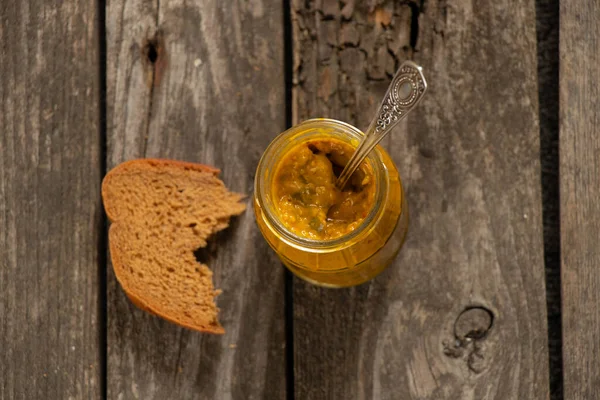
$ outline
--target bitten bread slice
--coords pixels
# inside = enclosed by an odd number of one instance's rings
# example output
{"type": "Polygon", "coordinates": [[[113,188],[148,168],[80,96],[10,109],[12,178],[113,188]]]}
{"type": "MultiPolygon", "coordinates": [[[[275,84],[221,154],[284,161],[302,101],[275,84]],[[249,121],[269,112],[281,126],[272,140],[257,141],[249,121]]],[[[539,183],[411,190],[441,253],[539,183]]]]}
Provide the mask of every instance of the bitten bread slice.
{"type": "Polygon", "coordinates": [[[209,333],[222,334],[224,330],[217,320],[218,312],[214,299],[218,292],[214,289],[211,269],[195,260],[194,251],[206,246],[208,237],[227,227],[231,216],[244,212],[245,205],[240,202],[243,196],[229,191],[218,177],[219,170],[204,165],[157,159],[140,159],[123,163],[111,170],[102,181],[102,196],[106,212],[112,223],[109,232],[110,253],[115,274],[123,289],[134,304],[143,309],[185,327],[209,333]]]}

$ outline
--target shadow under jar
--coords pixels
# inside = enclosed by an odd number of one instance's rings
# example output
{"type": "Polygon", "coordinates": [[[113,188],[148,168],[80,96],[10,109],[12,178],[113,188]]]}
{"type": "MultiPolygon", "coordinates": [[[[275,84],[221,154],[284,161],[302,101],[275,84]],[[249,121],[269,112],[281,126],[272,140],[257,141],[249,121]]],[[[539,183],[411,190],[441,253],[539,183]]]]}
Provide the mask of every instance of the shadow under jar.
{"type": "Polygon", "coordinates": [[[265,151],[259,163],[255,179],[254,208],[258,227],[269,244],[289,270],[299,277],[314,284],[327,287],[346,287],[361,284],[377,276],[392,262],[403,244],[408,226],[408,211],[400,179],[395,165],[383,148],[377,146],[363,162],[372,176],[373,193],[372,204],[363,219],[353,226],[351,230],[336,238],[310,238],[293,231],[284,221],[279,204],[276,178],[277,172],[288,155],[300,146],[308,142],[342,142],[356,149],[363,135],[362,131],[348,124],[330,119],[312,119],[299,124],[284,132],[274,139],[265,151]]]}

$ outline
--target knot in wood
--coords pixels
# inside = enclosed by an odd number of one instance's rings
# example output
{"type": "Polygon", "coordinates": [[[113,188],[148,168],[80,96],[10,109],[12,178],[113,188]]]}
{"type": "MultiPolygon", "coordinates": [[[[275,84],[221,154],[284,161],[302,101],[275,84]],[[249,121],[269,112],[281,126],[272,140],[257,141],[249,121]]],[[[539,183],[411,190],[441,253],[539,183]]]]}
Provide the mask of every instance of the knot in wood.
{"type": "Polygon", "coordinates": [[[153,64],[157,63],[159,57],[162,50],[162,44],[159,33],[152,38],[146,40],[142,49],[144,55],[148,63],[153,64]]]}
{"type": "Polygon", "coordinates": [[[455,321],[454,332],[457,339],[462,342],[481,339],[485,337],[492,326],[494,317],[492,312],[488,309],[484,307],[469,307],[462,312],[455,321]]]}

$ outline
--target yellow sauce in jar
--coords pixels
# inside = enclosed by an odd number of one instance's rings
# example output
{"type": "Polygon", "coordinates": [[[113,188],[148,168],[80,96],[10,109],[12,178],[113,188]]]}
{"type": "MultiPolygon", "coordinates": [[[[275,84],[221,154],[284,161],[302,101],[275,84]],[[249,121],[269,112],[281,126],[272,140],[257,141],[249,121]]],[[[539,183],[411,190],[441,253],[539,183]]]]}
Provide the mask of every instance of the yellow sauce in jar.
{"type": "Polygon", "coordinates": [[[348,287],[368,281],[389,266],[403,244],[408,226],[408,210],[397,168],[387,152],[380,146],[376,146],[344,191],[339,191],[333,186],[336,178],[364,135],[357,128],[339,121],[328,119],[315,119],[300,123],[277,136],[268,146],[260,160],[255,178],[254,210],[258,227],[267,242],[288,269],[304,280],[326,287],[348,287]]]}
{"type": "Polygon", "coordinates": [[[338,238],[356,229],[367,216],[373,207],[375,199],[375,183],[373,172],[367,163],[363,163],[353,175],[343,191],[335,188],[335,181],[355,149],[348,144],[332,138],[309,140],[296,146],[283,157],[276,168],[272,186],[276,210],[283,225],[296,235],[313,240],[329,240],[338,238]]]}

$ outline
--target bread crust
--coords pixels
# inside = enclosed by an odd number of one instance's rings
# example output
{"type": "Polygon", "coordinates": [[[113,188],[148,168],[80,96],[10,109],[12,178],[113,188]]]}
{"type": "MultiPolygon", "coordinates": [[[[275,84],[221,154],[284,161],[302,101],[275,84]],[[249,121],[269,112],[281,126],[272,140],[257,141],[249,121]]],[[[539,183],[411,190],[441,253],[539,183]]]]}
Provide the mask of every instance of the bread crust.
{"type": "Polygon", "coordinates": [[[130,301],[139,308],[145,311],[160,317],[178,325],[186,328],[202,332],[214,334],[224,334],[226,330],[218,323],[214,326],[206,326],[192,325],[180,320],[173,315],[164,312],[139,298],[129,286],[124,271],[125,266],[122,261],[123,250],[120,241],[116,234],[120,226],[120,223],[117,217],[117,207],[115,203],[118,199],[111,199],[108,193],[108,188],[111,184],[113,178],[134,167],[139,170],[141,170],[167,166],[179,168],[182,170],[190,170],[207,173],[212,173],[215,177],[219,175],[220,170],[207,165],[178,161],[162,159],[134,159],[118,165],[108,173],[103,180],[101,193],[105,209],[107,216],[112,223],[109,229],[109,249],[115,275],[120,284],[130,301]]]}

